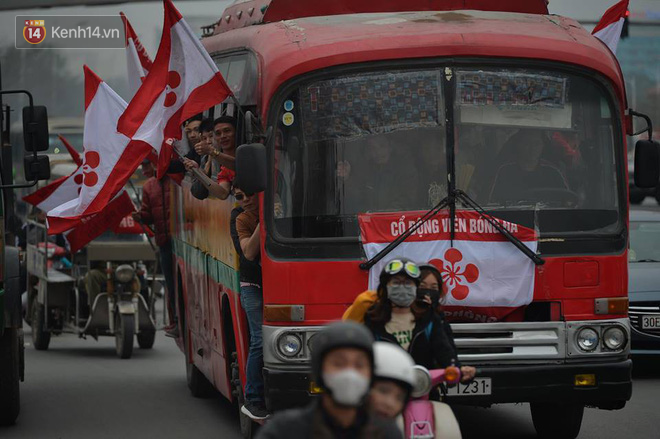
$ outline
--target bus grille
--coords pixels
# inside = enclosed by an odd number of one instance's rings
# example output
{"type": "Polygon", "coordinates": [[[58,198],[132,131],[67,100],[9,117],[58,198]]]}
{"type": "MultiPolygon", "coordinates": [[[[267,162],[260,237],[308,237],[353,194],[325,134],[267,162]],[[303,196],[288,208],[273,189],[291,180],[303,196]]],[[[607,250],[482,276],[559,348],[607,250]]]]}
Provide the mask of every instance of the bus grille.
{"type": "Polygon", "coordinates": [[[631,326],[632,328],[641,333],[656,336],[660,336],[660,328],[656,329],[642,329],[642,315],[660,315],[660,303],[656,302],[637,302],[633,305],[629,306],[629,315],[631,326]]]}
{"type": "Polygon", "coordinates": [[[566,333],[565,324],[561,322],[524,322],[520,323],[484,323],[470,324],[460,323],[452,324],[452,328],[459,358],[464,364],[513,363],[535,364],[533,363],[562,362],[566,356],[566,333]]]}

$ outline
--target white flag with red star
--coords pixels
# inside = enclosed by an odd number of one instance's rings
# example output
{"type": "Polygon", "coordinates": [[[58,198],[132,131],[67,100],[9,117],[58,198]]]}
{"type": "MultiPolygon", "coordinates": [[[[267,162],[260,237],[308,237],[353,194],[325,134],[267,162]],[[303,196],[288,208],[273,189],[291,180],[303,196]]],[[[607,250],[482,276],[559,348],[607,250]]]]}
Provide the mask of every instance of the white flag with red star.
{"type": "Polygon", "coordinates": [[[148,54],[145,48],[140,41],[132,26],[123,12],[120,12],[120,15],[125,24],[126,47],[128,78],[130,92],[132,97],[137,92],[148,73],[153,63],[148,54]]]}
{"type": "Polygon", "coordinates": [[[78,197],[50,210],[47,215],[50,234],[61,233],[77,225],[83,218],[100,212],[117,194],[150,151],[150,147],[143,142],[132,140],[116,131],[116,122],[126,107],[126,103],[104,82],[85,65],[85,112],[83,142],[84,147],[83,164],[77,173],[72,174],[74,182],[79,184],[80,192],[78,197]]]}
{"type": "Polygon", "coordinates": [[[628,14],[629,0],[622,0],[607,10],[597,25],[591,33],[605,43],[614,54],[615,54],[619,43],[625,19],[628,14]]]}
{"type": "Polygon", "coordinates": [[[118,131],[135,140],[142,140],[152,146],[159,154],[159,176],[166,170],[172,152],[171,139],[179,140],[182,136],[181,124],[192,116],[224,101],[232,93],[215,64],[185,21],[170,0],[164,0],[164,28],[157,55],[147,77],[119,120],[117,127],[118,131]]]}

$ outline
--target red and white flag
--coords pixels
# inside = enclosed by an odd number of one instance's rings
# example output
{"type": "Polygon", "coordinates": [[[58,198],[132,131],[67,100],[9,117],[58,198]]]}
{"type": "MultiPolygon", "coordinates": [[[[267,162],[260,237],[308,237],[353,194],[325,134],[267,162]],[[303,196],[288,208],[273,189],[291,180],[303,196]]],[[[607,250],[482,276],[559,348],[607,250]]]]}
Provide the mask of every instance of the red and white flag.
{"type": "Polygon", "coordinates": [[[84,148],[84,162],[74,179],[80,182],[80,193],[78,197],[48,211],[48,229],[50,234],[61,233],[77,225],[83,218],[100,212],[120,190],[150,151],[150,147],[142,141],[133,141],[116,131],[116,122],[126,107],[126,103],[104,82],[85,65],[85,112],[83,142],[84,148]]]}
{"type": "Polygon", "coordinates": [[[131,96],[135,95],[149,72],[152,65],[152,61],[147,53],[145,48],[140,41],[137,35],[124,13],[120,11],[120,15],[125,24],[126,48],[129,87],[131,96]]]}
{"type": "Polygon", "coordinates": [[[65,203],[77,198],[80,191],[83,176],[81,165],[71,175],[62,177],[52,182],[30,194],[23,197],[24,201],[36,207],[45,212],[47,212],[65,203]]]}
{"type": "Polygon", "coordinates": [[[107,230],[116,228],[126,216],[135,210],[135,208],[130,197],[126,191],[124,190],[114,198],[97,214],[82,218],[80,222],[72,229],[64,233],[65,237],[70,244],[71,252],[75,253],[107,230]]]}
{"type": "MultiPolygon", "coordinates": [[[[380,271],[388,261],[397,257],[407,258],[419,264],[432,264],[440,270],[447,293],[444,304],[445,313],[450,320],[482,322],[500,321],[520,308],[532,302],[533,298],[535,275],[535,265],[531,260],[474,211],[457,211],[455,221],[455,237],[452,247],[450,239],[450,218],[445,210],[426,222],[412,235],[372,268],[369,275],[369,289],[377,289],[380,271]]],[[[415,212],[403,215],[399,213],[363,214],[358,216],[362,241],[367,258],[371,258],[414,224],[425,213],[415,212]]],[[[503,221],[499,221],[510,233],[520,239],[527,247],[536,252],[538,240],[534,231],[519,225],[503,221]]]]}
{"type": "Polygon", "coordinates": [[[142,140],[152,146],[159,154],[158,175],[163,175],[172,152],[172,139],[180,140],[182,136],[181,124],[192,116],[224,101],[232,93],[211,58],[170,0],[164,0],[164,28],[157,55],[149,72],[142,85],[120,118],[117,127],[118,131],[135,140],[142,140]]]}
{"type": "Polygon", "coordinates": [[[76,149],[71,145],[65,137],[59,134],[58,133],[58,137],[69,153],[72,158],[72,159],[77,166],[81,166],[83,162],[83,161],[80,155],[76,149]]]}
{"type": "Polygon", "coordinates": [[[622,0],[607,10],[592,32],[592,34],[606,44],[613,53],[616,53],[625,19],[628,15],[629,0],[622,0]]]}

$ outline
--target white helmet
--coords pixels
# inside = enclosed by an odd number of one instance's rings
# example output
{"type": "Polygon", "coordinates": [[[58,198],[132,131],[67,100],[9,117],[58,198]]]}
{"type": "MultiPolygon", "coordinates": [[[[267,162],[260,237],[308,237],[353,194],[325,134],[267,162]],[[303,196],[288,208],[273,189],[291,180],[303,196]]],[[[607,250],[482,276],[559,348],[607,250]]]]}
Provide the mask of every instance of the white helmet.
{"type": "Polygon", "coordinates": [[[396,381],[401,383],[408,388],[410,392],[416,383],[414,370],[415,362],[409,354],[399,346],[392,343],[376,341],[373,346],[375,367],[374,374],[374,379],[387,379],[396,381]]]}

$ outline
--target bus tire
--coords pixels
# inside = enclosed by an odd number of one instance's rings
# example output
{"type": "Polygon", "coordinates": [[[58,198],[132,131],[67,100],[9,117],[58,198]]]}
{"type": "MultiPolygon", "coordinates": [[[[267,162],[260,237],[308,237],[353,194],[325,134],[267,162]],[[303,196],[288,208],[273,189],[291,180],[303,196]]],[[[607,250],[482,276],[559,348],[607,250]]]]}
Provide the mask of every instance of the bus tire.
{"type": "Polygon", "coordinates": [[[20,411],[20,388],[19,384],[20,378],[20,351],[18,330],[6,328],[2,337],[0,337],[0,425],[5,426],[14,424],[20,411]]]}
{"type": "Polygon", "coordinates": [[[187,384],[192,396],[196,398],[209,398],[215,393],[215,389],[211,383],[195,365],[192,358],[188,355],[190,343],[189,337],[190,337],[185,328],[183,328],[186,334],[184,338],[185,342],[186,376],[187,384]]]}
{"type": "Polygon", "coordinates": [[[45,327],[45,307],[41,304],[34,302],[32,309],[32,341],[36,350],[47,350],[49,346],[51,335],[49,331],[45,327]]]}
{"type": "Polygon", "coordinates": [[[581,427],[584,410],[584,405],[579,404],[561,403],[531,403],[530,406],[533,423],[539,439],[575,439],[579,434],[581,427]]]}

